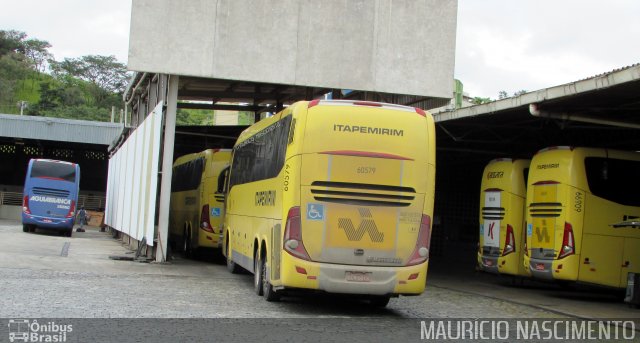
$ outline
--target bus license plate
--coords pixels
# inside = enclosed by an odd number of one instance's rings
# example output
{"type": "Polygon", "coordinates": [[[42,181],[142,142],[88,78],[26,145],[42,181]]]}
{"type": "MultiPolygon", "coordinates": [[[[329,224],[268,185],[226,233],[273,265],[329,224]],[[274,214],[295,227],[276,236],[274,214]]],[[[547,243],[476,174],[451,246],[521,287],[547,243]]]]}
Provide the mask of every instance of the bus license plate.
{"type": "Polygon", "coordinates": [[[539,271],[544,271],[545,269],[545,265],[542,263],[538,263],[535,265],[535,269],[539,271]]]}
{"type": "Polygon", "coordinates": [[[371,280],[370,276],[371,272],[362,272],[350,271],[346,271],[346,281],[359,282],[370,282],[371,280]]]}

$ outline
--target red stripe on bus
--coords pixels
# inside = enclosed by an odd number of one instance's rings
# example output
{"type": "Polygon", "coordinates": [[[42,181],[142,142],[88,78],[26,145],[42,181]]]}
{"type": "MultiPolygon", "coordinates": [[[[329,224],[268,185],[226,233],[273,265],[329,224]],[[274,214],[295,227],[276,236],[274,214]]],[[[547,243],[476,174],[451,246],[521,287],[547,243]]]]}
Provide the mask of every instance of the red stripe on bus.
{"type": "Polygon", "coordinates": [[[406,160],[413,161],[414,159],[409,158],[397,155],[384,153],[368,152],[361,151],[343,150],[338,151],[330,151],[318,152],[321,154],[339,155],[348,156],[362,157],[381,158],[387,159],[406,160]]]}

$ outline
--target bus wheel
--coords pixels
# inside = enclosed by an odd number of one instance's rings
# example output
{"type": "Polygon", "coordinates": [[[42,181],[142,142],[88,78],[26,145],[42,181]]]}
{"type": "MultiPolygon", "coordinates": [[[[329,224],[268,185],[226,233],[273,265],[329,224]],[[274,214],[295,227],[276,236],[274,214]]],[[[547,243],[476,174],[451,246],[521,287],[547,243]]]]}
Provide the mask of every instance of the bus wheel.
{"type": "Polygon", "coordinates": [[[189,231],[185,228],[184,232],[183,233],[183,250],[184,256],[188,258],[192,256],[191,238],[189,234],[189,231]]]}
{"type": "Polygon", "coordinates": [[[263,281],[264,277],[261,259],[257,257],[259,253],[257,251],[254,257],[254,289],[256,293],[258,296],[262,296],[264,294],[263,289],[263,281]]]}
{"type": "Polygon", "coordinates": [[[263,295],[266,301],[271,302],[278,301],[280,298],[280,294],[276,293],[271,284],[268,276],[266,267],[267,265],[267,256],[261,259],[261,263],[262,267],[261,269],[262,279],[262,285],[263,295]]]}
{"type": "Polygon", "coordinates": [[[383,308],[387,306],[390,300],[390,296],[372,296],[369,301],[372,306],[377,307],[383,308]]]}

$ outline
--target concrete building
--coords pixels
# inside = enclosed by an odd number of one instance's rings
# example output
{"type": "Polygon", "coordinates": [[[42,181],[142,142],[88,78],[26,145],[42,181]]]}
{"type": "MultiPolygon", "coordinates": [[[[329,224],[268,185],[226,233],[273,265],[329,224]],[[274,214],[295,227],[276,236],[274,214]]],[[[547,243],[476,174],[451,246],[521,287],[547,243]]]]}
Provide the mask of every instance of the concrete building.
{"type": "MultiPolygon", "coordinates": [[[[162,121],[161,149],[161,177],[159,190],[141,189],[118,201],[137,204],[136,194],[154,193],[144,201],[154,203],[159,195],[156,223],[136,230],[135,242],[147,236],[146,244],[158,247],[156,258],[162,262],[166,257],[168,214],[172,163],[177,151],[187,152],[174,142],[181,134],[207,139],[205,146],[191,146],[191,152],[209,147],[231,147],[240,130],[236,127],[218,128],[205,132],[174,127],[177,108],[196,108],[253,112],[256,122],[266,112],[275,112],[298,100],[310,100],[331,92],[334,98],[366,99],[429,108],[445,105],[452,96],[457,2],[446,0],[401,0],[318,1],[300,0],[267,1],[249,0],[198,0],[185,3],[166,0],[133,0],[128,69],[138,72],[125,93],[132,127],[112,149],[112,162],[129,166],[110,166],[110,170],[131,170],[135,156],[122,156],[132,154],[131,137],[148,137],[134,132],[152,113],[162,121]],[[347,95],[342,95],[341,89],[353,90],[347,95]],[[127,146],[127,154],[120,150],[127,146]]],[[[110,220],[108,207],[107,224],[124,233],[133,232],[129,228],[110,220]]],[[[126,177],[127,172],[109,174],[126,177]]],[[[136,218],[127,218],[131,224],[136,218]]],[[[144,147],[151,143],[145,140],[144,147]]]]}

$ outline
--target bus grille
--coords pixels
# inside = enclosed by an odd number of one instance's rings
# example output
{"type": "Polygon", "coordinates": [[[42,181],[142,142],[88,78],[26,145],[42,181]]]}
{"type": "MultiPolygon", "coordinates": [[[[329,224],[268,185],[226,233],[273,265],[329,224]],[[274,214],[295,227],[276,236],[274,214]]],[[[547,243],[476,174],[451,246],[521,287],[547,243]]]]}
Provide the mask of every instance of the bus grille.
{"type": "Polygon", "coordinates": [[[363,206],[409,207],[415,198],[415,189],[408,187],[384,185],[338,182],[316,181],[312,183],[311,191],[316,201],[320,201],[363,206]]]}
{"type": "Polygon", "coordinates": [[[37,195],[50,196],[58,197],[63,198],[67,198],[69,195],[69,191],[62,190],[56,189],[44,188],[38,187],[34,187],[33,189],[33,193],[37,195]]]}
{"type": "Polygon", "coordinates": [[[546,203],[531,203],[529,206],[529,213],[531,217],[536,218],[545,218],[560,217],[562,210],[562,204],[554,202],[548,202],[546,203]]]}
{"type": "Polygon", "coordinates": [[[503,220],[505,215],[505,208],[499,207],[483,207],[482,210],[482,218],[486,220],[503,220]]]}

